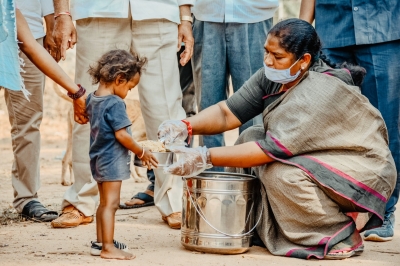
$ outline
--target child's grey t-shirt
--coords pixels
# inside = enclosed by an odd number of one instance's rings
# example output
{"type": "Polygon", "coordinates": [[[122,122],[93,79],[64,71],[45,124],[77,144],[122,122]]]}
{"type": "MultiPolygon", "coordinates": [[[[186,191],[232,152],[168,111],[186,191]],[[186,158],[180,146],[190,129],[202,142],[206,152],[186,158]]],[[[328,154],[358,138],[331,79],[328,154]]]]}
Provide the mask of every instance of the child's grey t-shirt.
{"type": "Polygon", "coordinates": [[[125,128],[131,136],[130,125],[132,124],[127,115],[125,102],[120,97],[113,95],[99,97],[90,92],[86,101],[86,106],[90,124],[90,149],[89,153],[90,159],[90,165],[93,177],[97,182],[127,180],[130,176],[130,165],[131,158],[129,150],[119,143],[115,136],[115,131],[125,128]]]}

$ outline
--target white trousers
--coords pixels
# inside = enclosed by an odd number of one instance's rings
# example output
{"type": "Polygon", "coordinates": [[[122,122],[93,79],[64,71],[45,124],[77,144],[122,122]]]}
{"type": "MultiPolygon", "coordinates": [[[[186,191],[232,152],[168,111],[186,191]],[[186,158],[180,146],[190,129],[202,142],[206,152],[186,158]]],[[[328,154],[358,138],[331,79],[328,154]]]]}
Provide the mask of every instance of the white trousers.
{"type": "MultiPolygon", "coordinates": [[[[78,37],[76,60],[76,71],[75,82],[86,88],[89,93],[96,90],[98,85],[92,85],[90,77],[87,73],[89,66],[94,63],[106,52],[113,49],[123,49],[128,50],[132,49],[141,56],[147,57],[148,62],[137,86],[148,139],[157,140],[158,127],[162,121],[170,119],[184,119],[186,115],[182,105],[182,95],[179,80],[178,62],[176,57],[178,37],[178,25],[165,19],[154,20],[134,21],[130,18],[125,19],[113,18],[88,18],[77,21],[76,26],[78,37]]],[[[87,216],[94,214],[98,196],[97,184],[92,177],[89,164],[89,124],[83,125],[75,123],[73,131],[73,140],[72,159],[75,182],[65,193],[62,208],[71,204],[87,216]]],[[[154,195],[155,203],[161,214],[166,216],[174,212],[180,212],[182,208],[182,182],[180,177],[167,177],[156,174],[156,178],[154,195]]]]}

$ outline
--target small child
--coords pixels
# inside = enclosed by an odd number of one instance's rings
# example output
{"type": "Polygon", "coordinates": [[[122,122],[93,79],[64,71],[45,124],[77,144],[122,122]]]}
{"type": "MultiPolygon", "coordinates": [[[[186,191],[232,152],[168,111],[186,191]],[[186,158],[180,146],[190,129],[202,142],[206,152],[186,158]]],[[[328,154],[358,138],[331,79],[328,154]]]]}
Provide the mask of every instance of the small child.
{"type": "Polygon", "coordinates": [[[131,122],[127,116],[125,104],[123,100],[129,91],[139,83],[142,66],[146,63],[146,58],[141,58],[124,50],[112,50],[103,55],[95,65],[90,67],[88,72],[92,78],[94,85],[99,83],[98,90],[88,95],[86,103],[90,124],[90,165],[93,177],[97,181],[100,195],[100,203],[96,213],[96,219],[97,241],[92,242],[91,255],[98,255],[106,259],[131,259],[136,258],[133,254],[126,252],[127,249],[125,245],[114,240],[115,211],[119,208],[121,181],[130,178],[130,151],[136,154],[146,167],[157,167],[158,162],[149,150],[142,147],[132,139],[130,130],[131,122]]]}

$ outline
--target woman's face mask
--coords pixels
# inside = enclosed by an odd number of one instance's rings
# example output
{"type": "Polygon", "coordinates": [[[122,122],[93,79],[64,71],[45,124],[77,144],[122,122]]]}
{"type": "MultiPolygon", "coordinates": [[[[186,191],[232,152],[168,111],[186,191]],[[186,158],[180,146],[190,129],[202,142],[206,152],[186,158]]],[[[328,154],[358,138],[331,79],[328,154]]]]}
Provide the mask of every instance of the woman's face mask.
{"type": "Polygon", "coordinates": [[[266,66],[265,62],[263,62],[264,65],[265,75],[268,79],[272,81],[277,83],[286,84],[291,82],[297,79],[301,72],[301,70],[299,70],[296,74],[292,76],[290,71],[293,66],[302,58],[300,57],[297,61],[292,64],[288,69],[276,69],[266,66]]]}

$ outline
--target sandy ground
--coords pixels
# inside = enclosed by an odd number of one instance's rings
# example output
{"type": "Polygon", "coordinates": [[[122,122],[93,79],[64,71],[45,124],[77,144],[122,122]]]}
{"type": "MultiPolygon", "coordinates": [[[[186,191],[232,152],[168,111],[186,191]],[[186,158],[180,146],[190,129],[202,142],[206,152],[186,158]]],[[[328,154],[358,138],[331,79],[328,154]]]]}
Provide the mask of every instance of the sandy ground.
{"type": "MultiPolygon", "coordinates": [[[[124,265],[144,264],[153,265],[293,265],[400,265],[400,211],[396,212],[398,219],[396,223],[396,235],[392,242],[381,243],[365,242],[365,251],[362,256],[339,261],[302,260],[273,256],[265,249],[258,247],[253,247],[246,253],[239,255],[219,255],[207,254],[185,250],[180,243],[180,231],[171,229],[162,221],[159,213],[155,207],[148,207],[135,210],[117,210],[115,238],[127,244],[137,257],[134,261],[121,261],[103,260],[98,257],[89,256],[90,241],[95,239],[95,223],[70,229],[52,229],[49,224],[43,223],[23,222],[6,225],[0,225],[0,265],[81,265],[85,264],[124,265]]],[[[60,185],[61,158],[66,145],[67,130],[66,119],[68,104],[56,96],[48,82],[45,95],[45,112],[42,127],[42,148],[40,156],[41,166],[41,188],[39,192],[40,199],[49,209],[59,210],[63,194],[68,187],[60,185]]],[[[13,158],[9,133],[10,128],[4,101],[3,91],[0,92],[0,211],[10,208],[13,198],[13,191],[11,181],[11,167],[13,158]]],[[[122,193],[122,200],[128,199],[136,192],[143,191],[148,183],[136,183],[131,179],[123,182],[122,193]]],[[[61,64],[69,74],[73,77],[73,50],[67,60],[61,64]]],[[[227,143],[232,144],[238,132],[230,132],[227,137],[227,143]]]]}

